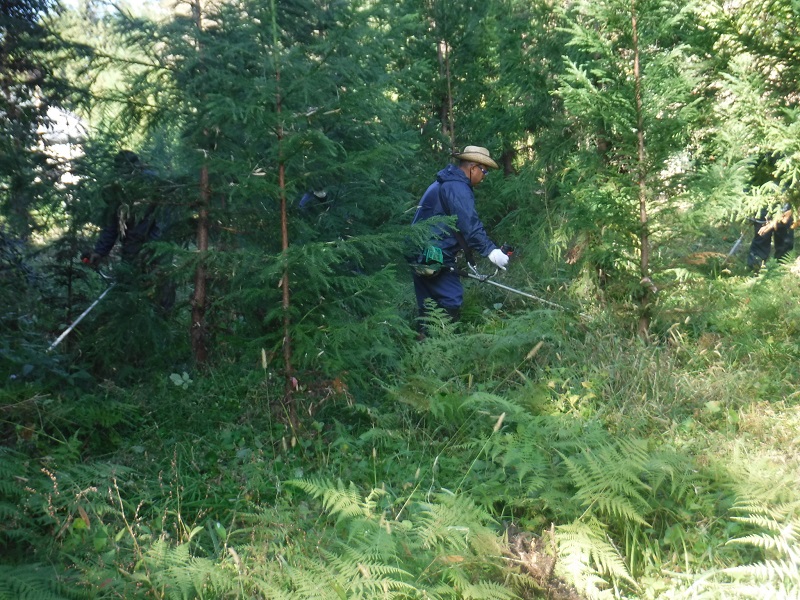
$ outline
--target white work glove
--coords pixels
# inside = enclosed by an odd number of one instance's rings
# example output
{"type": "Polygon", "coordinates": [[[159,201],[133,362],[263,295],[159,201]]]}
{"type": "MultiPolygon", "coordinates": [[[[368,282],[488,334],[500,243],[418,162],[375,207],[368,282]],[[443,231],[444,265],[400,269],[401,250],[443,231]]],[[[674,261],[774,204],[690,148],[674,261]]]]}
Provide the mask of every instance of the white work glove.
{"type": "Polygon", "coordinates": [[[508,255],[501,250],[496,248],[489,253],[488,259],[500,269],[505,270],[505,268],[508,263],[509,259],[508,255]]]}

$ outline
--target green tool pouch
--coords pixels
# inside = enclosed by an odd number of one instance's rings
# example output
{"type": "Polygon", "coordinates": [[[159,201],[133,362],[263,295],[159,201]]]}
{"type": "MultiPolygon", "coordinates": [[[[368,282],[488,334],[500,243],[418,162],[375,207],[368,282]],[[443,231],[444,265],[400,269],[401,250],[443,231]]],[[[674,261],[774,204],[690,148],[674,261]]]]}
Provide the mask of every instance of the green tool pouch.
{"type": "Polygon", "coordinates": [[[411,265],[415,273],[422,277],[432,277],[438,274],[443,269],[443,254],[441,248],[430,244],[417,258],[417,262],[411,265]]]}

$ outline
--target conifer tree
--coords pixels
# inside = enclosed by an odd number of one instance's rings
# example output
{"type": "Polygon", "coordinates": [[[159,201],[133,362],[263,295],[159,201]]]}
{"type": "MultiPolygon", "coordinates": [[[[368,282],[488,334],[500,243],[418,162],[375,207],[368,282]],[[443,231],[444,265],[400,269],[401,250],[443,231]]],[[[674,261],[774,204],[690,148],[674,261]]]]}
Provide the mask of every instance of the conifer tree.
{"type": "MultiPolygon", "coordinates": [[[[471,125],[482,120],[474,115],[480,113],[490,76],[487,72],[492,47],[493,18],[503,11],[493,12],[490,4],[466,0],[455,2],[407,0],[389,9],[384,7],[384,18],[391,19],[391,30],[387,32],[392,43],[385,48],[389,66],[402,71],[399,77],[403,82],[403,88],[398,90],[404,102],[410,103],[414,112],[411,116],[417,123],[427,143],[427,150],[440,154],[454,152],[459,145],[472,144],[479,134],[465,127],[461,120],[471,118],[471,125]]],[[[492,145],[487,137],[481,144],[492,145]]]]}
{"type": "MultiPolygon", "coordinates": [[[[126,38],[146,60],[129,67],[123,95],[126,122],[172,141],[168,153],[181,172],[206,173],[184,193],[192,202],[198,232],[208,223],[208,250],[203,249],[202,235],[182,255],[182,269],[206,270],[204,277],[195,277],[194,310],[200,309],[200,285],[205,280],[205,315],[210,357],[224,348],[257,356],[262,351],[270,370],[278,368],[286,380],[285,397],[304,386],[295,369],[318,371],[328,376],[347,369],[355,361],[369,363],[397,353],[387,339],[406,330],[394,307],[397,285],[392,264],[400,256],[405,231],[387,232],[409,202],[399,182],[411,144],[390,94],[383,93],[391,84],[377,47],[368,12],[355,5],[310,3],[304,8],[248,2],[205,6],[200,27],[196,15],[176,15],[162,24],[124,17],[121,21],[126,38]],[[372,330],[373,346],[354,349],[353,341],[374,318],[385,324],[372,330]],[[327,201],[300,207],[298,200],[312,190],[327,192],[327,201]]],[[[193,316],[193,334],[202,321],[193,316]]]]}
{"type": "Polygon", "coordinates": [[[57,237],[69,238],[72,231],[70,218],[74,205],[65,191],[63,177],[67,173],[69,149],[78,141],[78,127],[70,127],[79,120],[67,110],[83,97],[82,85],[64,76],[61,66],[86,50],[82,45],[65,41],[59,36],[55,21],[59,11],[59,3],[48,0],[11,0],[0,3],[0,307],[0,331],[11,333],[4,343],[9,350],[1,361],[44,364],[39,345],[46,335],[41,331],[58,324],[69,312],[74,296],[73,269],[37,259],[44,253],[53,251],[69,263],[75,247],[69,240],[62,244],[57,237]],[[64,305],[68,305],[65,316],[59,309],[64,305]],[[41,312],[42,306],[49,306],[51,310],[41,312]]]}
{"type": "Polygon", "coordinates": [[[0,224],[26,240],[31,233],[44,227],[43,219],[53,215],[52,209],[57,200],[54,188],[66,167],[48,156],[41,134],[50,124],[49,108],[63,106],[74,90],[58,73],[57,60],[78,49],[67,44],[57,36],[52,27],[51,19],[58,7],[54,0],[9,0],[0,4],[0,214],[3,219],[0,224]]]}
{"type": "Polygon", "coordinates": [[[575,146],[559,175],[566,182],[563,199],[572,218],[568,228],[584,236],[589,246],[583,264],[595,266],[599,284],[619,297],[634,300],[638,306],[638,333],[646,337],[652,315],[652,307],[665,265],[656,263],[657,249],[676,233],[673,221],[690,168],[687,161],[698,122],[702,119],[702,49],[691,48],[682,37],[682,24],[693,17],[692,7],[657,0],[633,3],[613,1],[575,4],[566,14],[569,24],[571,54],[557,94],[562,99],[575,146]]]}
{"type": "Polygon", "coordinates": [[[559,69],[563,50],[560,40],[559,15],[547,1],[527,2],[506,0],[494,3],[465,4],[452,28],[454,96],[456,100],[455,117],[459,124],[459,140],[462,144],[477,140],[500,151],[505,175],[511,174],[515,168],[514,160],[518,153],[529,159],[532,143],[538,133],[553,116],[552,79],[559,69]]]}
{"type": "Polygon", "coordinates": [[[780,205],[788,200],[797,206],[799,194],[797,183],[800,179],[800,144],[798,134],[800,126],[800,102],[797,91],[800,80],[800,28],[798,24],[800,9],[797,4],[787,1],[745,3],[717,16],[714,25],[723,35],[718,46],[719,54],[727,59],[718,68],[719,122],[714,138],[714,150],[721,163],[731,168],[746,164],[745,175],[737,178],[743,191],[729,196],[728,202],[721,203],[726,215],[731,214],[747,219],[765,206],[780,205]],[[755,177],[753,172],[766,157],[771,164],[770,172],[755,177]]]}

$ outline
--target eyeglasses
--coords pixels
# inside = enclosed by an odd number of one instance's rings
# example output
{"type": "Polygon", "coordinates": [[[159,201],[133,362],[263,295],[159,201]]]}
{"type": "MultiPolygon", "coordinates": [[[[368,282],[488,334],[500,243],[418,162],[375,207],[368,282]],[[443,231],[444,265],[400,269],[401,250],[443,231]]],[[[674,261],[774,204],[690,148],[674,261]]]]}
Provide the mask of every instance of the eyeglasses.
{"type": "Polygon", "coordinates": [[[485,176],[488,174],[488,170],[483,167],[484,166],[478,165],[477,164],[473,166],[477,166],[482,173],[484,177],[485,176]]]}

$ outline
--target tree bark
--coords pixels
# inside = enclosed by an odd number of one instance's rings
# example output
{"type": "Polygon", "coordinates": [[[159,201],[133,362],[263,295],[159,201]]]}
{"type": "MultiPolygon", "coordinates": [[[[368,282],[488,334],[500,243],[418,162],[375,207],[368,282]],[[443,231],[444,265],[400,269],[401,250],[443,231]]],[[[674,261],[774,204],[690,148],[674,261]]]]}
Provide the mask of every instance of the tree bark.
{"type": "Polygon", "coordinates": [[[451,81],[450,64],[450,46],[445,40],[441,40],[438,46],[438,56],[440,67],[440,73],[444,78],[446,82],[446,98],[443,99],[440,109],[440,117],[442,125],[442,134],[449,139],[451,153],[456,151],[455,142],[452,87],[451,81]]]}
{"type": "Polygon", "coordinates": [[[647,340],[651,318],[651,305],[653,284],[650,278],[649,260],[650,256],[649,227],[647,200],[645,149],[641,80],[640,57],[638,38],[638,24],[635,0],[631,0],[632,33],[633,39],[635,100],[637,120],[637,135],[638,157],[637,182],[639,194],[640,246],[640,283],[642,290],[638,328],[638,333],[641,338],[647,340]]]}
{"type": "Polygon", "coordinates": [[[296,387],[296,379],[294,375],[292,360],[292,346],[290,308],[290,288],[288,258],[288,246],[289,248],[287,206],[285,188],[285,163],[282,151],[282,143],[285,135],[282,123],[282,97],[280,61],[277,53],[279,48],[277,30],[276,2],[272,0],[271,4],[273,19],[273,49],[275,64],[275,75],[276,81],[275,104],[277,123],[276,133],[278,152],[278,177],[280,200],[281,232],[283,263],[283,273],[281,281],[282,295],[283,325],[283,344],[284,376],[285,382],[284,387],[283,408],[290,423],[295,429],[298,425],[298,420],[294,395],[296,387]]]}
{"type": "MultiPolygon", "coordinates": [[[[198,216],[196,235],[196,244],[198,255],[198,261],[195,269],[193,298],[191,302],[192,310],[190,335],[192,351],[195,364],[202,367],[207,363],[208,355],[207,328],[205,319],[207,306],[207,270],[206,261],[209,244],[209,219],[210,191],[208,166],[204,163],[200,169],[198,216]]],[[[202,17],[201,0],[196,0],[191,4],[192,14],[198,34],[196,45],[196,50],[200,56],[202,50],[199,36],[203,26],[202,17]]],[[[203,136],[208,136],[206,131],[203,136]]]]}
{"type": "Polygon", "coordinates": [[[513,161],[517,154],[516,150],[512,148],[505,150],[501,156],[501,163],[503,166],[503,171],[505,178],[516,174],[513,166],[513,161]]]}
{"type": "Polygon", "coordinates": [[[207,165],[202,166],[200,176],[200,201],[198,209],[198,220],[196,234],[196,243],[199,259],[195,269],[194,290],[192,301],[191,336],[191,342],[194,360],[197,365],[202,366],[208,361],[207,329],[205,320],[207,300],[207,276],[206,257],[209,245],[209,210],[210,190],[207,165]]]}

